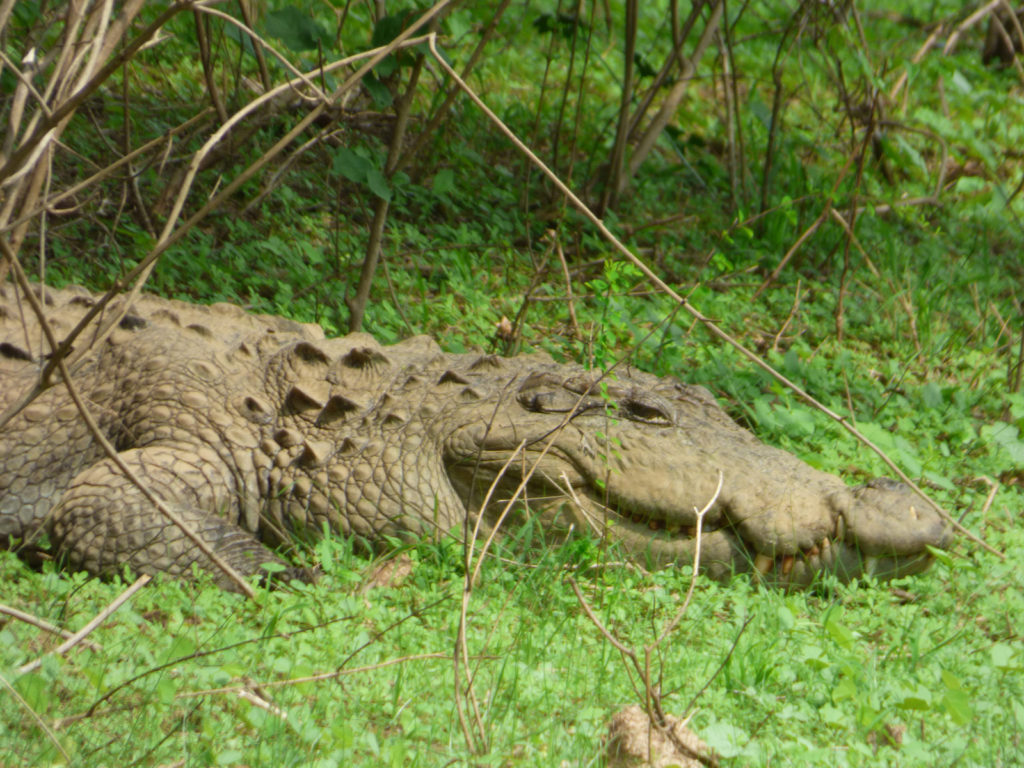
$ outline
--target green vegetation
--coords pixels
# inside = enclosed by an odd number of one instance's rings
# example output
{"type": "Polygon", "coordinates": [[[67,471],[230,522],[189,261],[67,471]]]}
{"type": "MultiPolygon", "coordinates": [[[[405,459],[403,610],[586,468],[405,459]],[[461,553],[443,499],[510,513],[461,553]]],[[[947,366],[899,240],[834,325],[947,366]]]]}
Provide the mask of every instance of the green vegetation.
{"type": "MultiPolygon", "coordinates": [[[[941,47],[967,18],[961,3],[869,3],[844,11],[824,2],[730,4],[663,132],[632,174],[642,129],[615,154],[624,82],[629,114],[648,126],[682,71],[671,55],[673,5],[614,0],[567,12],[568,4],[464,4],[438,23],[444,53],[488,104],[655,272],[734,337],[858,428],[1004,559],[961,537],[927,574],[889,584],[824,585],[808,593],[782,594],[741,579],[724,586],[700,580],[681,624],[653,653],[651,671],[666,710],[682,716],[693,701],[693,727],[729,765],[1010,766],[1024,764],[1024,532],[1024,441],[1021,156],[1024,104],[1016,70],[981,66],[984,22],[965,30],[948,53],[941,47]],[[632,44],[624,19],[635,6],[639,15],[632,44]],[[665,61],[669,78],[643,101],[665,61]],[[914,56],[936,29],[939,46],[914,56]]],[[[195,301],[226,300],[347,331],[376,220],[381,250],[361,326],[385,341],[428,332],[450,350],[537,348],[604,367],[624,357],[641,368],[708,386],[758,436],[854,483],[889,471],[878,457],[698,324],[616,252],[462,94],[442,109],[450,82],[424,45],[394,53],[282,151],[272,149],[317,104],[290,91],[239,124],[205,157],[190,189],[185,174],[197,151],[227,117],[291,75],[268,53],[261,63],[249,37],[210,14],[178,13],[164,23],[164,40],[135,54],[77,106],[51,158],[44,195],[60,192],[198,115],[180,134],[38,215],[28,182],[11,164],[36,129],[14,117],[18,81],[7,64],[0,72],[4,125],[2,238],[28,272],[104,290],[162,245],[168,221],[183,234],[160,255],[146,289],[195,301]],[[210,199],[214,210],[185,227],[210,199]]],[[[324,570],[322,581],[244,599],[195,583],[150,583],[88,637],[102,649],[78,648],[23,675],[17,667],[55,648],[55,637],[19,620],[0,624],[0,766],[217,765],[587,766],[604,764],[602,740],[611,713],[641,698],[645,684],[581,608],[571,576],[602,624],[626,646],[642,650],[676,614],[690,584],[690,567],[648,573],[587,540],[547,550],[528,529],[509,533],[468,594],[464,648],[457,644],[466,570],[461,543],[426,541],[372,559],[329,537],[304,555],[324,570]]],[[[297,3],[263,13],[252,24],[302,72],[389,42],[422,11],[400,2],[375,21],[372,3],[297,3]]],[[[0,551],[1,601],[74,632],[126,587],[28,565],[0,551]]],[[[62,45],[64,7],[30,0],[0,19],[0,45],[12,63],[62,45]]],[[[355,65],[312,78],[327,91],[339,89],[355,65]]],[[[712,12],[705,6],[681,49],[690,56],[712,12]]],[[[130,38],[164,11],[152,3],[136,18],[130,38]]],[[[56,75],[52,58],[35,75],[38,92],[56,75]]]]}

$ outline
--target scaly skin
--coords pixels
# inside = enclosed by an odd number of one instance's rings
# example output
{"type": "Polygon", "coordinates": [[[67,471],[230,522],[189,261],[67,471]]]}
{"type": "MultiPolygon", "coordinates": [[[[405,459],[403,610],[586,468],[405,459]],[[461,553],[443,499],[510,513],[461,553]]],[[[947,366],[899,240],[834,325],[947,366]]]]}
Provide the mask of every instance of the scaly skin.
{"type": "MultiPolygon", "coordinates": [[[[245,313],[229,305],[202,307],[145,296],[140,299],[108,341],[89,350],[73,377],[96,419],[125,462],[237,571],[250,576],[278,558],[267,548],[330,530],[367,539],[461,529],[467,514],[475,515],[499,474],[482,522],[492,527],[525,474],[532,473],[511,520],[534,514],[556,538],[574,529],[610,536],[638,558],[668,566],[693,562],[695,511],[711,499],[721,470],[724,490],[706,518],[701,546],[702,569],[719,579],[757,567],[765,581],[801,587],[830,571],[847,580],[868,573],[884,578],[919,572],[931,562],[925,545],[943,547],[950,535],[939,516],[900,485],[883,479],[855,489],[760,441],[731,421],[705,390],[624,368],[607,377],[536,354],[511,358],[446,354],[423,336],[384,348],[364,333],[326,341],[319,327],[245,313]]],[[[0,432],[0,538],[15,543],[46,537],[69,566],[104,576],[129,565],[135,572],[188,575],[195,565],[231,585],[195,546],[156,510],[95,443],[63,386],[53,386],[0,432]]],[[[0,305],[0,411],[30,389],[39,373],[39,334],[26,304],[6,285],[0,305]]],[[[62,338],[94,300],[83,289],[46,290],[47,310],[62,338]]]]}

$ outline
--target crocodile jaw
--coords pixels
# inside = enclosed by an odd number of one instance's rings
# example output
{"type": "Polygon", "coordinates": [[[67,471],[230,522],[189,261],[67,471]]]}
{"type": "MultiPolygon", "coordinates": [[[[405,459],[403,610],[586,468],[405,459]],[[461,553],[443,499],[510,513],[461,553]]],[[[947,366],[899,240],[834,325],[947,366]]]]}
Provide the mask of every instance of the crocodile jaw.
{"type": "MultiPolygon", "coordinates": [[[[884,480],[856,488],[837,487],[828,498],[826,517],[815,526],[823,534],[808,546],[794,546],[793,539],[782,543],[749,539],[742,519],[734,518],[728,502],[713,506],[700,525],[700,571],[722,581],[736,574],[751,573],[762,584],[785,588],[804,588],[831,574],[844,583],[867,575],[883,581],[926,571],[933,559],[928,547],[942,548],[949,543],[949,531],[935,513],[930,513],[930,525],[925,525],[906,487],[884,480]],[[913,519],[912,535],[905,536],[894,545],[870,540],[879,528],[896,529],[893,504],[906,508],[913,519]]],[[[676,567],[694,564],[698,537],[696,509],[650,508],[649,498],[640,503],[615,493],[619,482],[594,482],[556,450],[540,459],[535,456],[510,464],[492,489],[490,484],[507,462],[504,454],[481,452],[473,466],[461,462],[446,467],[453,485],[472,515],[488,499],[484,515],[489,524],[535,516],[549,535],[565,537],[578,532],[619,542],[631,557],[658,567],[676,567]],[[521,490],[523,467],[534,466],[531,477],[521,490]]]]}

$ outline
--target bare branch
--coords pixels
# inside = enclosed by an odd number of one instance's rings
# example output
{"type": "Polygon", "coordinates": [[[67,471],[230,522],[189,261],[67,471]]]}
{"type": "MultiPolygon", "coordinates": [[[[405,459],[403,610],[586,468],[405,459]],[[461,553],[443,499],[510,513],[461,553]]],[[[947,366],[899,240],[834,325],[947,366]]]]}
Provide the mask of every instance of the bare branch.
{"type": "MultiPolygon", "coordinates": [[[[54,655],[63,655],[93,631],[137,592],[150,581],[152,577],[146,573],[138,578],[101,611],[80,630],[53,651],[54,655]]],[[[19,675],[28,673],[37,669],[41,666],[43,657],[40,657],[19,667],[17,671],[19,675]]]]}

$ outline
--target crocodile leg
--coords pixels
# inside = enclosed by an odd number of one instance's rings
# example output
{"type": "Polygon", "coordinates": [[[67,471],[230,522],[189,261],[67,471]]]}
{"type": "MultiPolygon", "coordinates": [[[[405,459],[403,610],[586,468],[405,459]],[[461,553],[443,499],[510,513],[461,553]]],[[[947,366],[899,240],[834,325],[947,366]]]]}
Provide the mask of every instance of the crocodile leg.
{"type": "MultiPolygon", "coordinates": [[[[51,533],[59,555],[75,568],[102,575],[118,574],[126,563],[136,573],[190,575],[194,566],[212,573],[220,586],[237,589],[233,582],[108,459],[98,462],[78,474],[52,513],[51,533]]],[[[237,482],[221,462],[213,462],[171,446],[153,446],[121,452],[120,456],[153,493],[170,506],[209,547],[242,576],[265,574],[264,563],[283,563],[250,532],[237,523],[240,495],[236,490],[237,482]]]]}

